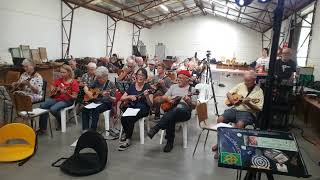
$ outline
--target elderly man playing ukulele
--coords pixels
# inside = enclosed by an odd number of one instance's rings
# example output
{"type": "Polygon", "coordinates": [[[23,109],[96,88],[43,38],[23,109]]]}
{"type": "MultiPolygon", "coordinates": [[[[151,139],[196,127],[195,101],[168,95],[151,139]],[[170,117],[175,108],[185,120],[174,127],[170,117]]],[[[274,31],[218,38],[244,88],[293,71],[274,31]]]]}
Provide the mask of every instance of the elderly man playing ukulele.
{"type": "Polygon", "coordinates": [[[148,136],[152,139],[157,132],[161,129],[166,129],[166,135],[167,143],[164,148],[164,152],[169,152],[173,149],[173,145],[175,136],[175,124],[178,122],[182,122],[190,120],[191,116],[191,111],[197,106],[196,96],[192,96],[192,90],[189,84],[189,79],[191,76],[188,70],[182,70],[178,72],[177,82],[179,83],[171,86],[162,98],[162,101],[170,104],[167,110],[162,106],[162,109],[166,111],[167,111],[156,125],[149,130],[148,136]],[[174,99],[179,98],[179,101],[174,99]]]}
{"type": "MultiPolygon", "coordinates": [[[[263,90],[259,86],[255,84],[256,80],[256,73],[253,71],[247,71],[244,75],[244,82],[237,85],[227,93],[226,105],[232,106],[232,108],[225,110],[223,114],[217,118],[217,123],[235,123],[235,128],[244,128],[248,125],[253,124],[258,112],[262,111],[264,101],[264,97],[263,90]]],[[[212,146],[212,151],[217,151],[217,145],[212,146]]],[[[217,159],[219,155],[215,154],[215,159],[217,159]]]]}

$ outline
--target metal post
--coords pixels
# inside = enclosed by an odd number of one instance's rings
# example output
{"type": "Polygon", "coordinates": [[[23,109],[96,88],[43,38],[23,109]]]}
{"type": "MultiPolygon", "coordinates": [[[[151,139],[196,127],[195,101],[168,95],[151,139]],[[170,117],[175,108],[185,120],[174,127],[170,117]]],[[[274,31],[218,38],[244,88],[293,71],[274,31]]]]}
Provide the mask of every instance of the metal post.
{"type": "Polygon", "coordinates": [[[286,0],[278,0],[278,3],[277,7],[274,12],[273,36],[270,60],[267,81],[266,80],[266,85],[264,99],[265,100],[262,115],[263,113],[262,118],[261,125],[260,129],[265,130],[269,128],[269,122],[272,116],[271,108],[272,106],[272,90],[274,79],[275,79],[274,74],[275,65],[277,58],[277,53],[279,44],[279,40],[281,31],[281,27],[284,10],[284,1],[286,0]]]}
{"type": "MultiPolygon", "coordinates": [[[[316,0],[314,4],[313,15],[312,21],[311,23],[310,36],[308,44],[308,48],[307,52],[306,63],[305,65],[309,64],[308,63],[309,56],[311,43],[312,41],[313,31],[313,27],[315,20],[317,9],[318,0],[316,0]]],[[[320,166],[320,163],[319,164],[320,166]]]]}
{"type": "Polygon", "coordinates": [[[133,24],[133,28],[132,41],[132,54],[134,54],[133,47],[135,46],[139,49],[138,47],[139,45],[141,31],[141,27],[137,26],[138,25],[133,24]]]}
{"type": "Polygon", "coordinates": [[[61,19],[62,27],[61,25],[62,45],[62,52],[61,57],[62,59],[66,59],[69,54],[71,40],[73,21],[74,13],[74,9],[77,7],[72,7],[71,5],[66,2],[62,0],[61,3],[61,19]],[[64,4],[71,10],[66,13],[64,13],[63,7],[63,3],[64,4]]]}
{"type": "Polygon", "coordinates": [[[110,56],[112,55],[114,42],[115,35],[117,24],[117,20],[109,16],[107,16],[107,31],[106,48],[106,56],[110,56]]]}

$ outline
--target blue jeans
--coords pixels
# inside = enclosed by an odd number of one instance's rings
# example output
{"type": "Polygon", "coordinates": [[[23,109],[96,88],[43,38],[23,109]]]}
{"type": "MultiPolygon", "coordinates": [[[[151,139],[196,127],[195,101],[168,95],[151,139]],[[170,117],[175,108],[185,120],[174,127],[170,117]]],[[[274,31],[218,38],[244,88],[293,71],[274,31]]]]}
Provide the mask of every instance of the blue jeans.
{"type": "MultiPolygon", "coordinates": [[[[74,101],[73,100],[65,101],[57,101],[53,99],[49,98],[45,101],[46,102],[41,103],[40,108],[45,109],[51,110],[50,111],[50,112],[56,119],[59,124],[61,124],[60,110],[61,110],[64,108],[68,107],[72,105],[74,101]]],[[[46,130],[47,128],[47,122],[49,115],[49,113],[44,114],[40,115],[40,119],[39,124],[41,130],[46,130]]]]}

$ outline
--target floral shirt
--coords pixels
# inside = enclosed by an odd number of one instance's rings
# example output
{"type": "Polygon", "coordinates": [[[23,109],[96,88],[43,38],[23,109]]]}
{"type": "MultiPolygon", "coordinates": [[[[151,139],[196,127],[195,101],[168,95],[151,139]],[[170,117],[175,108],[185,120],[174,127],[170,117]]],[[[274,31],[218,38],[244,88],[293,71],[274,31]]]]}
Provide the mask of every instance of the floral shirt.
{"type": "Polygon", "coordinates": [[[83,75],[81,79],[82,82],[88,85],[92,84],[95,80],[95,76],[91,76],[87,73],[83,74],[83,75]]]}
{"type": "Polygon", "coordinates": [[[43,87],[43,79],[41,75],[37,73],[31,78],[31,77],[28,73],[24,72],[20,77],[19,82],[26,81],[29,79],[30,79],[29,81],[32,86],[36,86],[38,89],[38,93],[34,93],[30,87],[26,86],[25,87],[23,90],[23,92],[32,97],[32,101],[37,101],[42,99],[43,95],[42,89],[43,87]]]}

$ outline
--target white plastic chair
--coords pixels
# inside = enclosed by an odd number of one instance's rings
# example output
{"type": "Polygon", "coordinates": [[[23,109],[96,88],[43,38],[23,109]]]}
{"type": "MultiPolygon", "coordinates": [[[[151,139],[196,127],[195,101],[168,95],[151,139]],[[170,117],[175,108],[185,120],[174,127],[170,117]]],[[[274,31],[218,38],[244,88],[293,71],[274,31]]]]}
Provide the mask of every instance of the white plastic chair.
{"type": "Polygon", "coordinates": [[[68,110],[73,110],[74,120],[75,118],[76,125],[78,125],[77,116],[76,112],[75,103],[72,103],[74,104],[70,106],[65,108],[60,111],[61,115],[61,130],[64,134],[66,132],[66,128],[67,114],[68,110]]]}
{"type": "MultiPolygon", "coordinates": [[[[138,120],[140,121],[138,122],[139,124],[140,138],[140,143],[143,144],[144,144],[144,123],[146,119],[146,117],[144,117],[138,120]]],[[[121,126],[120,134],[119,139],[120,141],[121,137],[123,131],[123,127],[121,126]]]]}
{"type": "MultiPolygon", "coordinates": [[[[187,131],[188,121],[184,121],[186,122],[180,122],[175,125],[180,126],[182,127],[183,139],[183,147],[186,148],[187,148],[187,131]]],[[[161,130],[160,143],[161,145],[162,143],[165,130],[161,130]]]]}
{"type": "Polygon", "coordinates": [[[202,103],[208,102],[211,98],[212,96],[212,92],[211,85],[209,84],[204,83],[200,83],[195,86],[195,89],[199,90],[198,101],[202,103]]]}
{"type": "Polygon", "coordinates": [[[105,122],[105,128],[106,136],[109,136],[110,124],[110,118],[111,110],[106,110],[108,111],[103,112],[103,114],[105,122]]]}

